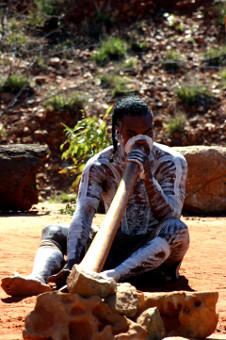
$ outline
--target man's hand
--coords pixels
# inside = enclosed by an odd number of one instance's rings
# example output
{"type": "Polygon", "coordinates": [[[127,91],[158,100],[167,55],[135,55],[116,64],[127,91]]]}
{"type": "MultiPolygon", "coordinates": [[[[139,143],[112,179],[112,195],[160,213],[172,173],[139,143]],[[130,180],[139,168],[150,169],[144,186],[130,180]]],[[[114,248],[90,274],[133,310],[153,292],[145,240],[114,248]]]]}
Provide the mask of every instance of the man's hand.
{"type": "Polygon", "coordinates": [[[151,177],[150,164],[148,156],[150,152],[150,150],[149,146],[145,143],[140,144],[138,141],[135,145],[133,150],[129,152],[126,158],[127,161],[134,162],[138,164],[139,166],[139,177],[142,179],[151,177]]]}
{"type": "Polygon", "coordinates": [[[61,271],[56,274],[50,276],[47,280],[48,283],[50,283],[54,284],[53,289],[54,289],[58,290],[66,285],[66,281],[71,271],[71,270],[68,269],[64,267],[61,271]]]}

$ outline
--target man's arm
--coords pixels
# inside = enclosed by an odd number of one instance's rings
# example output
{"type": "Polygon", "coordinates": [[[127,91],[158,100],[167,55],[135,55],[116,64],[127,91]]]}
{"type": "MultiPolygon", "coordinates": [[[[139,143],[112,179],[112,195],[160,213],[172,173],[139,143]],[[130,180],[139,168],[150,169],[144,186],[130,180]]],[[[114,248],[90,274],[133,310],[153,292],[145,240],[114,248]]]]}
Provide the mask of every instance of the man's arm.
{"type": "Polygon", "coordinates": [[[67,261],[66,268],[71,269],[74,264],[79,262],[81,253],[88,239],[91,226],[93,218],[98,208],[102,194],[102,181],[103,181],[100,169],[99,168],[97,172],[97,165],[93,165],[87,167],[84,171],[81,179],[75,213],[74,213],[69,230],[67,246],[67,261]]]}
{"type": "Polygon", "coordinates": [[[161,221],[163,219],[171,217],[176,218],[180,218],[181,212],[183,206],[185,194],[185,186],[187,170],[186,160],[182,157],[178,156],[169,160],[164,160],[164,156],[160,161],[156,170],[153,177],[153,175],[149,166],[149,174],[145,174],[144,181],[151,209],[156,219],[161,221]]]}

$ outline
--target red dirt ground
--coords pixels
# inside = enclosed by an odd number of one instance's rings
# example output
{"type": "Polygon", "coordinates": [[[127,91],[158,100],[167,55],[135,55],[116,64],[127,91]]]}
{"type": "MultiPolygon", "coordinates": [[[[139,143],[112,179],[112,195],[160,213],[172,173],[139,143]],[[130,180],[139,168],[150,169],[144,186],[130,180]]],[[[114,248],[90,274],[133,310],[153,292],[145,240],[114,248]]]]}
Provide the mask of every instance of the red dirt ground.
{"type": "MultiPolygon", "coordinates": [[[[176,290],[219,291],[219,297],[217,305],[217,310],[219,314],[219,320],[217,328],[211,338],[226,339],[226,248],[225,244],[226,228],[226,217],[183,217],[182,219],[189,227],[191,240],[189,249],[183,262],[180,272],[181,276],[176,283],[160,288],[159,291],[176,290]]],[[[28,275],[31,271],[34,257],[39,244],[41,231],[44,226],[50,223],[70,223],[71,216],[58,214],[58,210],[64,206],[61,205],[40,203],[26,213],[0,215],[0,242],[1,256],[0,279],[5,276],[12,275],[15,270],[22,275],[28,275]]],[[[33,310],[36,301],[36,297],[22,298],[10,298],[0,287],[0,339],[9,340],[21,340],[25,317],[29,312],[33,310]]],[[[104,215],[97,215],[95,218],[95,223],[100,226],[104,219],[104,215]]]]}

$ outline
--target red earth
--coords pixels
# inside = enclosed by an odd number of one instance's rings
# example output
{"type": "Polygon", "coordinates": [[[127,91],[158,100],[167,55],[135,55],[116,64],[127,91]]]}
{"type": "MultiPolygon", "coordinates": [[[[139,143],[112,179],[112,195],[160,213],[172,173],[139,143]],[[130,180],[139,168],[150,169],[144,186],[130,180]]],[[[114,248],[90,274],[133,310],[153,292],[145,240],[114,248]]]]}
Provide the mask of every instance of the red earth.
{"type": "MultiPolygon", "coordinates": [[[[219,320],[216,331],[209,338],[226,339],[226,248],[225,244],[226,226],[226,217],[207,217],[183,216],[182,220],[188,225],[190,233],[190,247],[183,261],[180,272],[181,276],[177,282],[173,284],[172,283],[159,288],[158,291],[182,290],[207,291],[215,291],[219,292],[219,297],[217,305],[217,311],[219,315],[219,320]]],[[[38,247],[42,228],[49,223],[70,223],[71,216],[59,214],[59,209],[65,206],[61,204],[39,203],[28,212],[24,213],[0,215],[0,240],[1,256],[0,279],[8,275],[12,275],[14,271],[18,272],[22,275],[28,275],[31,271],[35,254],[38,247]]],[[[22,298],[10,298],[0,287],[0,339],[9,340],[15,340],[22,339],[22,332],[26,315],[33,310],[36,302],[36,297],[22,298]]],[[[101,225],[105,217],[104,215],[96,215],[94,223],[101,225]]]]}

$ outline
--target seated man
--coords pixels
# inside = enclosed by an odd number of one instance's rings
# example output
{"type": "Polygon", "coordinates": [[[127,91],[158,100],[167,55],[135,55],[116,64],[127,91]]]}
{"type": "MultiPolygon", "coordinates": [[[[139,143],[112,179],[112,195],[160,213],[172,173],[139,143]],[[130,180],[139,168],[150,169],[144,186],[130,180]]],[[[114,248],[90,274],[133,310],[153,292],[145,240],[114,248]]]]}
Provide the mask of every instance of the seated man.
{"type": "Polygon", "coordinates": [[[168,280],[178,278],[178,269],[189,245],[189,236],[187,227],[180,219],[185,193],[185,187],[187,168],[185,159],[171,148],[157,143],[152,143],[154,137],[152,112],[146,103],[137,97],[126,97],[117,103],[113,109],[112,128],[113,146],[108,147],[89,160],[82,174],[76,207],[70,226],[60,225],[48,225],[43,230],[40,246],[37,252],[32,273],[26,277],[16,276],[7,277],[2,280],[2,287],[7,294],[14,296],[36,295],[50,290],[47,279],[56,272],[56,282],[68,275],[73,265],[80,262],[90,233],[93,228],[92,221],[102,197],[106,211],[107,211],[114,197],[128,161],[137,162],[140,166],[138,176],[105,265],[102,273],[118,281],[122,281],[159,268],[168,280]],[[143,145],[144,153],[140,148],[128,152],[129,147],[135,143],[143,145]],[[66,262],[63,255],[67,255],[66,262]]]}

